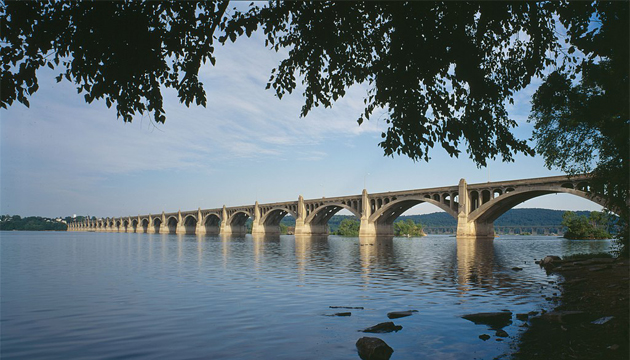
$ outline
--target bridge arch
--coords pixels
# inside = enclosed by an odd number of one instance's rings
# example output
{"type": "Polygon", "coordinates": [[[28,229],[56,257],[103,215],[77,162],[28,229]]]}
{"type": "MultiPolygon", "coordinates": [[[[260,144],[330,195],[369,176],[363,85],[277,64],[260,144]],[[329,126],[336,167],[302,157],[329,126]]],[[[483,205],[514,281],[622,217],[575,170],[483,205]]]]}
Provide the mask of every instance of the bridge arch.
{"type": "Polygon", "coordinates": [[[219,214],[213,213],[209,213],[204,216],[204,220],[203,225],[205,228],[205,233],[208,234],[217,235],[220,233],[221,223],[221,217],[219,214]]]}
{"type": "Polygon", "coordinates": [[[169,216],[166,220],[166,224],[168,231],[168,233],[173,234],[175,234],[177,230],[178,222],[178,221],[177,217],[173,216],[169,216]]]}
{"type": "Polygon", "coordinates": [[[138,219],[134,219],[131,221],[131,225],[133,232],[138,232],[138,227],[139,223],[138,219]]]}
{"type": "Polygon", "coordinates": [[[414,206],[425,202],[434,205],[438,207],[456,219],[457,219],[457,215],[456,211],[450,208],[449,205],[442,203],[442,202],[431,197],[413,196],[415,197],[407,197],[395,200],[383,206],[370,216],[370,222],[374,222],[378,223],[391,225],[399,216],[414,206]]]}
{"type": "Polygon", "coordinates": [[[187,234],[195,234],[198,220],[197,219],[193,214],[189,214],[183,219],[183,223],[186,235],[187,234]]]}
{"type": "Polygon", "coordinates": [[[137,232],[147,233],[149,228],[149,222],[148,218],[142,218],[140,222],[139,229],[137,229],[137,232]]]}
{"type": "Polygon", "coordinates": [[[606,206],[604,199],[599,196],[587,193],[588,192],[567,187],[564,185],[551,187],[547,186],[532,187],[522,190],[514,190],[507,192],[500,196],[485,203],[469,214],[468,219],[469,222],[491,223],[506,212],[515,206],[523,202],[540,196],[558,193],[565,193],[575,195],[591,201],[604,207],[606,206]]]}
{"type": "Polygon", "coordinates": [[[246,223],[249,218],[252,217],[250,213],[248,211],[244,210],[239,210],[230,215],[228,219],[227,220],[227,225],[234,226],[245,226],[246,223]]]}
{"type": "Polygon", "coordinates": [[[350,206],[342,203],[327,203],[314,208],[305,219],[305,224],[308,224],[318,226],[322,226],[327,225],[330,218],[343,209],[345,209],[349,211],[359,219],[361,218],[361,214],[356,210],[350,206]]]}
{"type": "Polygon", "coordinates": [[[159,233],[160,228],[162,224],[162,222],[161,218],[157,217],[153,219],[153,225],[152,223],[153,228],[153,232],[158,233],[159,233]]]}
{"type": "Polygon", "coordinates": [[[292,217],[297,219],[297,214],[293,211],[285,207],[276,208],[269,211],[264,214],[261,218],[260,223],[266,226],[269,225],[278,226],[282,220],[285,216],[290,214],[292,217]]]}

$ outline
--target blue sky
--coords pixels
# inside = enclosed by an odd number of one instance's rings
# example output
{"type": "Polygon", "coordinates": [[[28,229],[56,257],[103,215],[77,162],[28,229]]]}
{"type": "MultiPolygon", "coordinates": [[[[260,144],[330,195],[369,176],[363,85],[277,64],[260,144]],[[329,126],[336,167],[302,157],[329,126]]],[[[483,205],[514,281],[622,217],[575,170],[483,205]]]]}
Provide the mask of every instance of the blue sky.
{"type": "MultiPolygon", "coordinates": [[[[167,123],[155,125],[148,116],[137,116],[132,123],[124,123],[102,102],[86,103],[73,85],[66,81],[57,84],[54,78],[60,70],[41,69],[38,74],[40,89],[30,100],[30,109],[16,103],[8,109],[0,109],[0,206],[2,214],[50,216],[87,215],[100,217],[122,216],[237,205],[294,200],[301,194],[306,198],[329,197],[361,193],[365,182],[368,192],[378,192],[451,185],[463,178],[472,183],[558,175],[562,172],[547,170],[541,157],[517,156],[514,163],[490,162],[488,168],[478,169],[464,152],[459,158],[450,158],[442,148],[433,148],[430,162],[415,162],[405,157],[385,157],[379,145],[381,131],[385,130],[384,114],[360,126],[355,122],[363,108],[364,86],[355,86],[330,109],[316,109],[304,119],[299,117],[303,99],[299,90],[279,101],[265,86],[271,70],[284,56],[264,48],[264,41],[258,33],[251,38],[245,38],[217,49],[217,66],[205,65],[200,72],[208,97],[207,107],[186,107],[180,103],[174,91],[164,90],[167,123]]],[[[544,196],[524,203],[519,207],[539,207],[567,210],[601,210],[597,205],[581,198],[565,194],[544,196]]],[[[523,139],[531,137],[532,125],[526,122],[534,85],[516,95],[515,104],[509,108],[510,115],[520,123],[514,134],[523,139]]],[[[407,213],[427,213],[439,211],[437,207],[422,203],[407,213]]]]}

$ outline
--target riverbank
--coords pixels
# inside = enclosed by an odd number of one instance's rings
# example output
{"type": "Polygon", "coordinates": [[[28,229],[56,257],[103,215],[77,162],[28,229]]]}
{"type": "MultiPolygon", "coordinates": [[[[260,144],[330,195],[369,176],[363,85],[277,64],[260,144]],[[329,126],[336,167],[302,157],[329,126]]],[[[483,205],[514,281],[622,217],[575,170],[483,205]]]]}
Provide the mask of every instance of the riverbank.
{"type": "Polygon", "coordinates": [[[629,343],[629,263],[628,259],[591,259],[578,261],[557,261],[547,270],[559,274],[563,279],[560,284],[562,291],[560,305],[551,311],[529,321],[530,328],[521,336],[518,351],[513,355],[513,359],[630,359],[629,343]]]}

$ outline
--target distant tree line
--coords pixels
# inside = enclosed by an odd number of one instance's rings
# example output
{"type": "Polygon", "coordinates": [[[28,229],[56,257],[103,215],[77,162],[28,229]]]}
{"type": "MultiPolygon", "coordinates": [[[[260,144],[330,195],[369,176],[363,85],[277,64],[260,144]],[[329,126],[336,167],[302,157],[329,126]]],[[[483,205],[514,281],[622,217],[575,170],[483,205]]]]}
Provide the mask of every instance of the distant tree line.
{"type": "MultiPolygon", "coordinates": [[[[34,216],[22,218],[18,215],[0,215],[0,230],[12,231],[12,230],[35,231],[67,231],[67,224],[60,220],[61,218],[54,219],[34,216]]],[[[67,219],[72,220],[71,216],[63,220],[67,221],[67,219]]]]}

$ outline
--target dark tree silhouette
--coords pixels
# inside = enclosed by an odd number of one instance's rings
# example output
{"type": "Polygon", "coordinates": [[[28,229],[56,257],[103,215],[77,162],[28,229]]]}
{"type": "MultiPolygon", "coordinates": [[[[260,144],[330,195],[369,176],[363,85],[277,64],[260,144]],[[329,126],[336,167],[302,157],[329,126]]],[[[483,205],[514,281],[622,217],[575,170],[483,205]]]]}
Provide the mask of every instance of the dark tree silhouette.
{"type": "MultiPolygon", "coordinates": [[[[559,168],[570,174],[593,172],[593,191],[606,194],[608,208],[619,214],[623,231],[619,232],[626,256],[628,252],[628,233],[627,222],[630,216],[628,209],[630,177],[630,119],[629,104],[630,96],[629,67],[630,61],[629,52],[630,44],[629,3],[625,2],[601,2],[593,4],[596,26],[592,26],[593,19],[577,17],[567,23],[569,40],[572,45],[568,51],[578,50],[585,55],[572,65],[565,64],[549,75],[533,97],[530,120],[535,123],[534,139],[536,143],[536,150],[544,157],[548,168],[559,168]]],[[[566,13],[564,18],[574,15],[569,8],[562,8],[566,13]]]]}
{"type": "MultiPolygon", "coordinates": [[[[36,70],[43,65],[63,70],[58,79],[72,80],[88,102],[103,98],[108,106],[115,105],[119,116],[130,122],[135,114],[149,111],[157,122],[165,121],[161,86],[175,88],[182,103],[206,105],[205,92],[198,78],[199,66],[206,61],[214,62],[213,51],[215,31],[223,44],[262,27],[267,37],[267,45],[274,49],[287,48],[290,55],[273,71],[269,84],[279,96],[296,89],[298,81],[303,81],[305,102],[301,115],[306,115],[314,106],[330,106],[354,84],[363,83],[369,86],[364,114],[356,114],[361,124],[382,107],[387,114],[388,127],[380,144],[386,155],[403,154],[415,160],[428,160],[430,148],[440,144],[451,156],[457,156],[463,143],[470,157],[480,166],[489,158],[512,160],[515,153],[534,154],[526,141],[515,137],[510,130],[517,124],[507,115],[506,104],[513,101],[513,94],[523,88],[553,62],[553,55],[559,48],[554,15],[558,14],[556,3],[428,2],[272,2],[262,7],[252,5],[245,11],[226,12],[228,1],[186,2],[151,2],[147,1],[99,2],[86,1],[66,2],[7,2],[0,15],[2,46],[2,93],[0,105],[6,107],[16,100],[28,105],[28,97],[38,89],[36,70]]],[[[578,13],[587,17],[594,10],[580,5],[578,13]]]]}
{"type": "Polygon", "coordinates": [[[206,61],[215,62],[213,55],[213,35],[228,5],[228,1],[183,2],[115,1],[109,2],[77,1],[72,2],[52,1],[4,2],[0,16],[0,38],[2,42],[0,56],[2,60],[0,105],[5,108],[16,100],[28,106],[28,97],[38,90],[36,71],[43,66],[63,69],[56,81],[64,78],[75,83],[79,93],[83,93],[86,101],[90,103],[95,99],[104,99],[108,107],[115,104],[118,116],[130,122],[135,114],[149,112],[156,122],[165,122],[161,86],[177,89],[180,101],[186,104],[206,105],[205,91],[198,77],[199,67],[206,61]]]}

